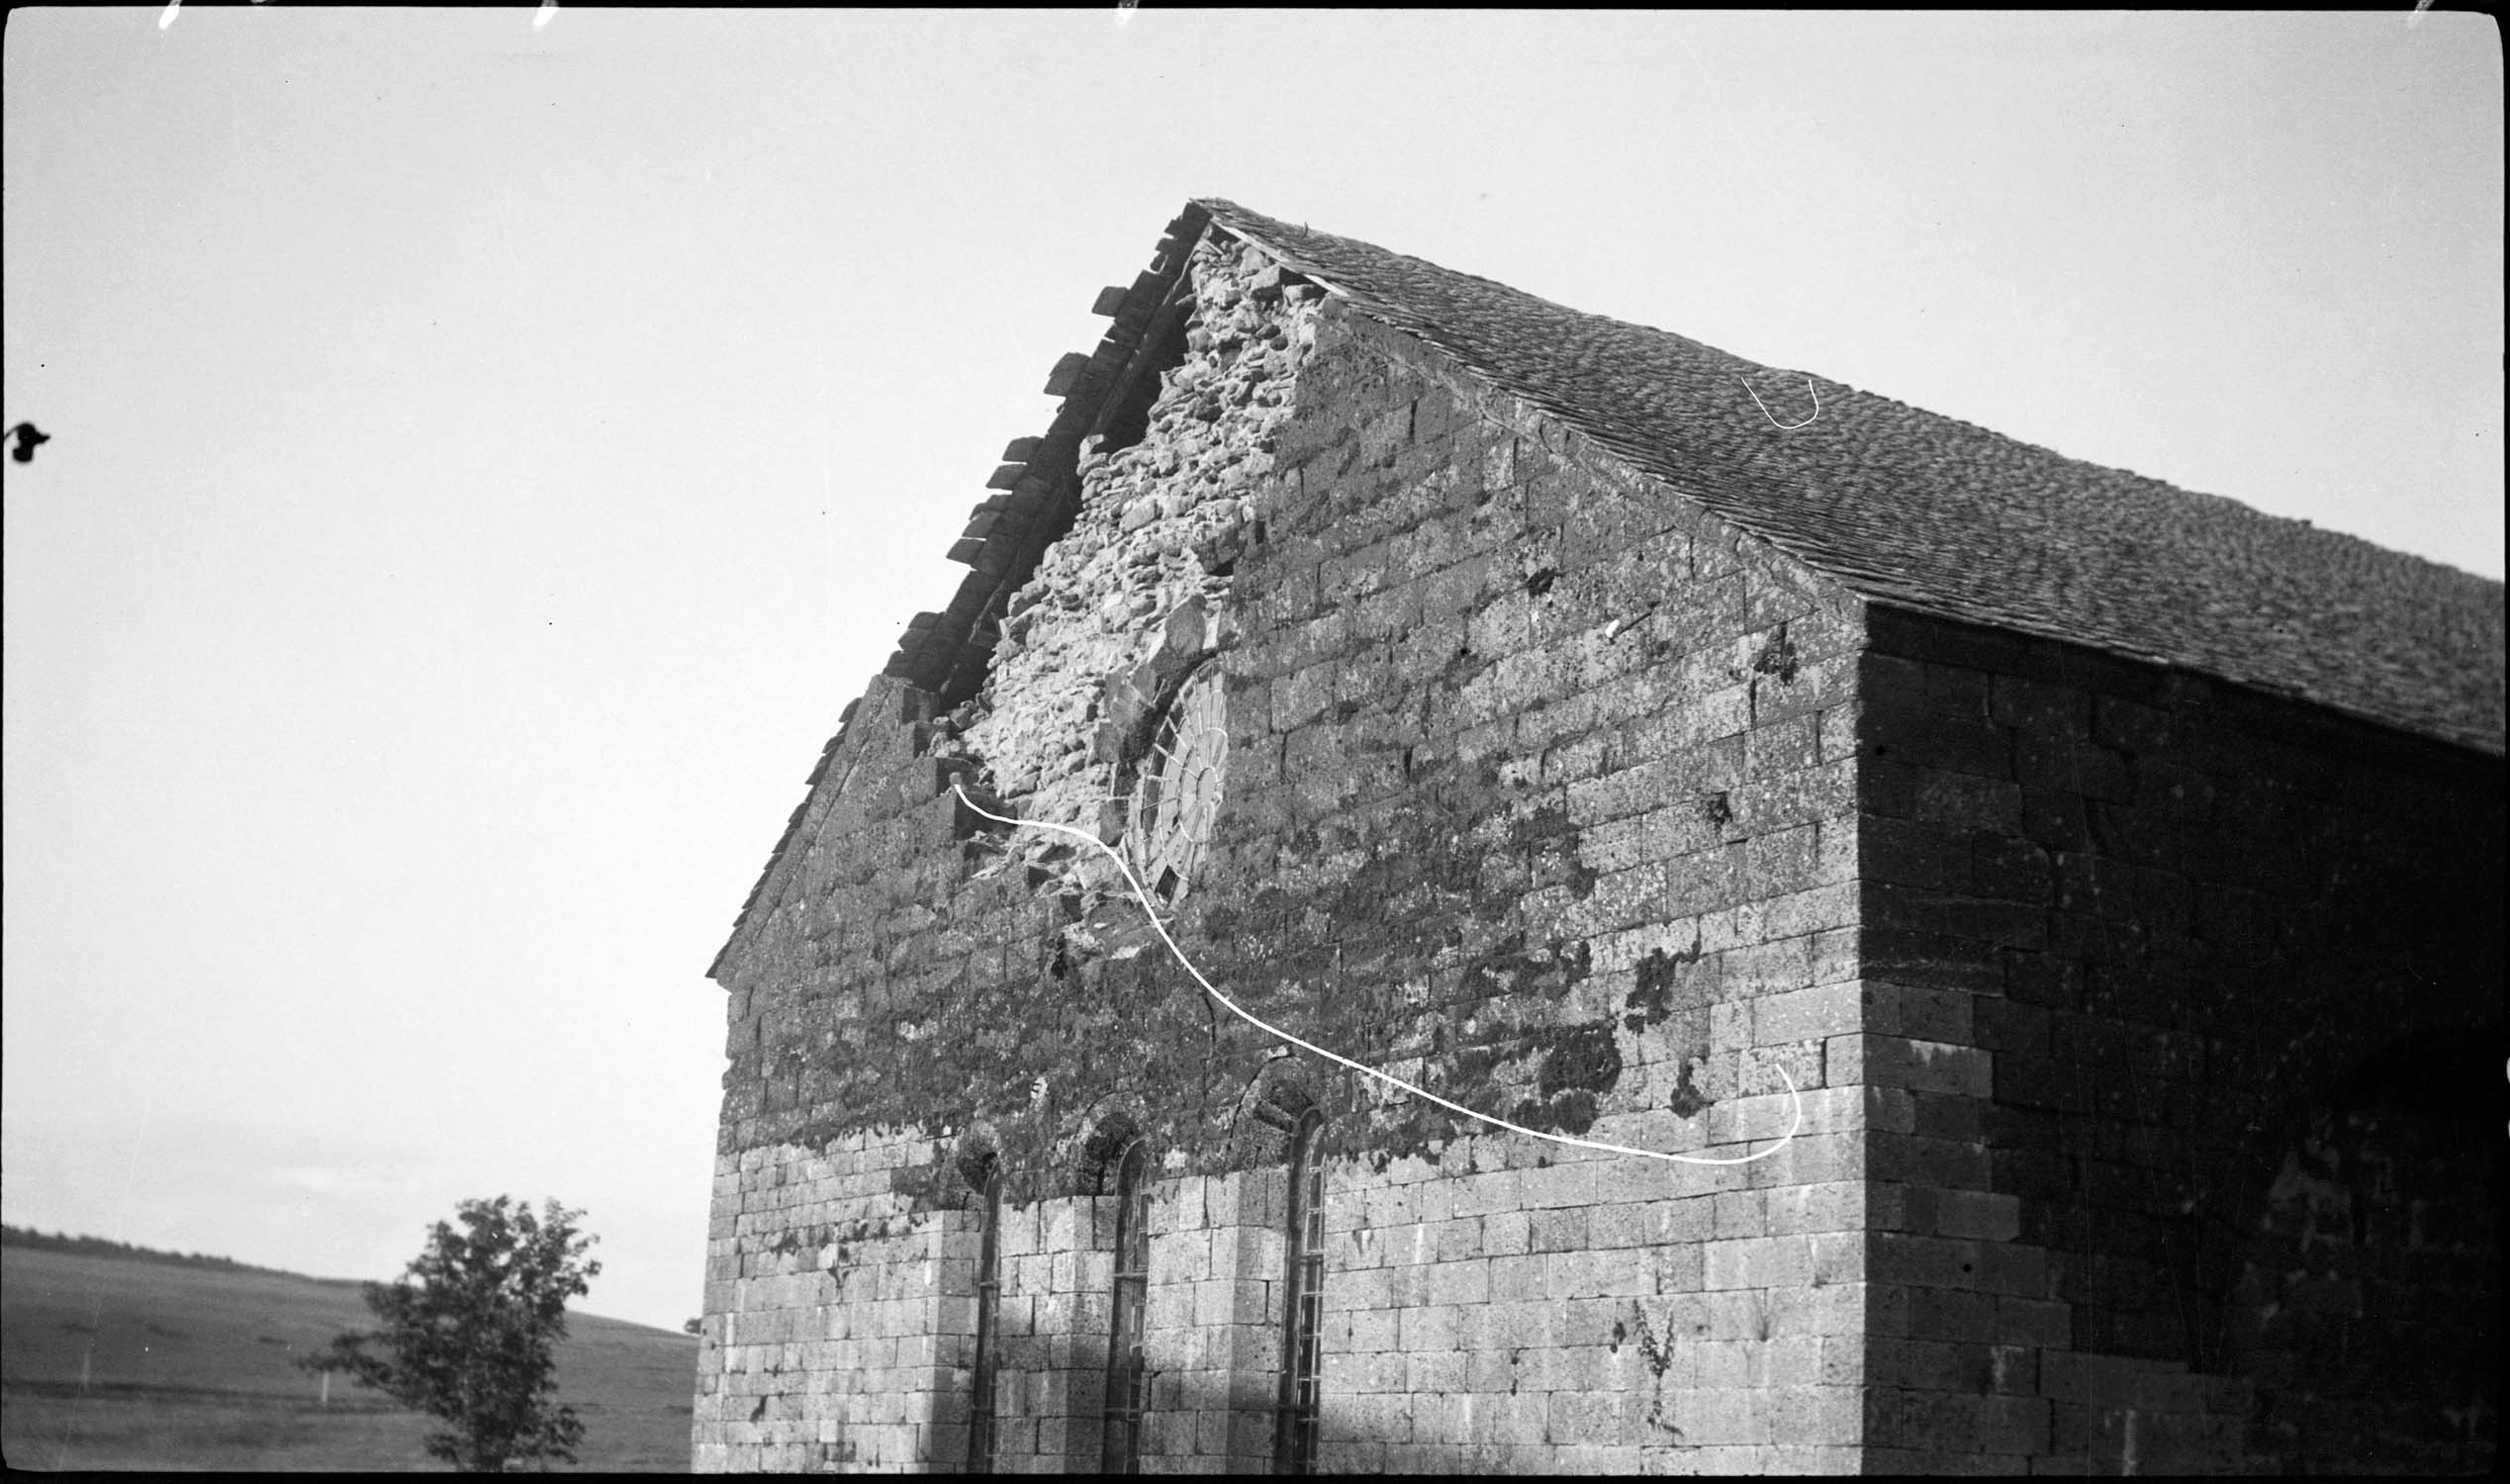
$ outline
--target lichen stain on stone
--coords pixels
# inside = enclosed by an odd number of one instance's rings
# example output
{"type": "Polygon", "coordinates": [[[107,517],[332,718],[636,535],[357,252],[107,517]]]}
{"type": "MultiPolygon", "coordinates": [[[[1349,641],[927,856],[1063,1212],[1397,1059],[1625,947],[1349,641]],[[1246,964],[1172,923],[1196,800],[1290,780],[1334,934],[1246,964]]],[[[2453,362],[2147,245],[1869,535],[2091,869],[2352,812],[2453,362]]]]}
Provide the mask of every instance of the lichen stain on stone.
{"type": "Polygon", "coordinates": [[[1676,1007],[1674,1001],[1686,970],[1700,962],[1704,954],[1696,931],[1691,947],[1669,954],[1661,948],[1651,949],[1635,968],[1634,986],[1625,998],[1625,1027],[1634,1035],[1668,1019],[1676,1007]]]}
{"type": "MultiPolygon", "coordinates": [[[[1493,862],[1548,861],[1575,895],[1592,891],[1592,874],[1578,875],[1579,831],[1555,800],[1534,804],[1511,790],[1502,766],[1486,759],[1471,766],[1422,770],[1406,794],[1383,807],[1366,838],[1340,826],[1291,832],[1280,871],[1235,905],[1215,905],[1202,919],[1209,935],[1237,944],[1249,919],[1370,924],[1376,935],[1365,961],[1337,958],[1333,950],[1272,947],[1218,966],[1215,975],[1256,1013],[1306,1038],[1374,1066],[1409,1056],[1428,1063],[1421,1081],[1446,1098],[1543,1132],[1583,1133],[1591,1127],[1624,1069],[1611,1017],[1551,1026],[1541,1021],[1593,974],[1589,944],[1524,923],[1525,872],[1493,872],[1493,862]],[[1426,1003],[1413,1003],[1412,983],[1427,985],[1426,1003]],[[1336,986],[1322,995],[1296,987],[1320,982],[1336,986]]],[[[1456,1115],[1417,1099],[1398,1097],[1365,1109],[1361,1147],[1395,1156],[1420,1155],[1469,1129],[1456,1115]]]]}
{"type": "Polygon", "coordinates": [[[1578,899],[1589,897],[1600,875],[1582,860],[1580,835],[1564,806],[1556,802],[1544,802],[1524,815],[1511,816],[1509,824],[1510,845],[1527,853],[1533,881],[1537,886],[1558,883],[1567,884],[1578,899]]]}
{"type": "Polygon", "coordinates": [[[1787,624],[1781,622],[1752,661],[1751,669],[1756,673],[1775,676],[1782,684],[1792,684],[1798,670],[1798,652],[1789,637],[1787,624]]]}
{"type": "Polygon", "coordinates": [[[1694,1072],[1700,1059],[1706,1055],[1707,1048],[1701,1047],[1684,1059],[1680,1066],[1675,1089],[1667,1104],[1669,1110],[1680,1117],[1691,1118],[1713,1106],[1715,1101],[1701,1093],[1694,1084],[1694,1072]]]}
{"type": "Polygon", "coordinates": [[[1603,1019],[1564,1027],[1539,1034],[1533,1041],[1539,1054],[1538,1097],[1519,1102],[1511,1120],[1539,1131],[1584,1135],[1592,1126],[1600,1110],[1600,1100],[1617,1086],[1624,1067],[1611,1020],[1603,1019]]]}

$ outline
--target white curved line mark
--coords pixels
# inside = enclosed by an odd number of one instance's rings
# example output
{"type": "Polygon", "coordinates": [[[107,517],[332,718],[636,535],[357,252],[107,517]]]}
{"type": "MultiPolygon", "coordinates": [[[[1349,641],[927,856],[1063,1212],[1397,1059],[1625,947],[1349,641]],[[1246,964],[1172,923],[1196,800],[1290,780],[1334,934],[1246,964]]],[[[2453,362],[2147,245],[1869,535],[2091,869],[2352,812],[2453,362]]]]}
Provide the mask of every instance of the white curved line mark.
{"type": "Polygon", "coordinates": [[[1021,820],[995,814],[975,803],[955,781],[952,788],[959,800],[978,816],[1017,828],[1036,828],[1073,836],[1110,858],[1143,906],[1153,928],[1177,961],[1210,996],[1260,1032],[1463,1116],[1517,1134],[1564,1146],[1691,1164],[1725,1165],[1748,1163],[1776,1154],[1793,1140],[1802,1125],[1802,1097],[1783,1066],[1772,1064],[1791,1093],[1793,1116],[1789,1130],[1770,1149],[1734,1158],[1702,1157],[1652,1151],[1541,1132],[1473,1110],[1381,1071],[1316,1046],[1257,1019],[1220,991],[1190,962],[1168,934],[1149,896],[1120,854],[1089,833],[1073,827],[1042,821],[1021,820]]]}
{"type": "Polygon", "coordinates": [[[1819,417],[1819,406],[1817,389],[1808,375],[1806,382],[1813,401],[1813,415],[1802,422],[1791,424],[1779,423],[1751,386],[1740,378],[1736,378],[1773,425],[1782,430],[1795,430],[1810,425],[1819,417]]]}

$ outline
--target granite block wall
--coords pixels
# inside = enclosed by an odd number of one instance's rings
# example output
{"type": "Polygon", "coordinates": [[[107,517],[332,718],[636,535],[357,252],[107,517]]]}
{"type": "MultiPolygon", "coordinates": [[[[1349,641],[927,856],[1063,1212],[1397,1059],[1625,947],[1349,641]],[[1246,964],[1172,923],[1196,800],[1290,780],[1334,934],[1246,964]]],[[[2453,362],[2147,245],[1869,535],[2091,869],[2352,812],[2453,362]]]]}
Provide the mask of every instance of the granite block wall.
{"type": "Polygon", "coordinates": [[[800,1471],[833,1467],[895,1468],[940,1456],[958,1441],[962,1418],[943,1382],[966,1337],[966,1315],[946,1297],[968,1257],[952,1240],[954,1223],[938,1212],[911,1213],[892,1200],[886,1171],[929,1153],[922,1143],[860,1133],[801,1148],[752,1150],[719,1164],[710,1251],[703,1353],[695,1406],[696,1464],[705,1469],[800,1471]]]}
{"type": "Polygon", "coordinates": [[[1324,1466],[1330,1469],[1849,1467],[1856,1400],[1839,1345],[1861,1303],[1861,1093],[1828,1060],[1854,1041],[1852,733],[1855,611],[1577,445],[1535,412],[1466,383],[1402,335],[1330,310],[1300,399],[1334,415],[1288,425],[1264,542],[1245,558],[1249,641],[1231,660],[1233,702],[1261,706],[1280,761],[1234,749],[1227,855],[1248,890],[1219,894],[1195,916],[1234,993],[1288,1030],[1530,1126],[1644,1147],[1731,1154],[1787,1126],[1781,1064],[1805,1090],[1806,1126],[1797,1144],[1767,1162],[1719,1170],[1598,1156],[1490,1133],[1342,1071],[1324,1082],[1335,1165],[1324,1466]]]}

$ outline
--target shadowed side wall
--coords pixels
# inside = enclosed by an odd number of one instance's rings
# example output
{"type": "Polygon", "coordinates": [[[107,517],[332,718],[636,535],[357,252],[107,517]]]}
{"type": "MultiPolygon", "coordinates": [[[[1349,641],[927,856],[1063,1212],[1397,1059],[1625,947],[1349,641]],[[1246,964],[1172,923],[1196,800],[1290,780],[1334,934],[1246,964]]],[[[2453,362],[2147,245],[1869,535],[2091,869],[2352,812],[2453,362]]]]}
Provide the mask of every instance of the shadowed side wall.
{"type": "Polygon", "coordinates": [[[2499,762],[2188,676],[1877,609],[1865,679],[1863,868],[1868,979],[1948,1075],[1909,1090],[1875,1136],[1877,1311],[1870,1366],[1872,1462],[1891,1468],[1977,1462],[2157,1471],[2481,1471],[2491,1460],[2497,1379],[2503,812],[2499,762]]]}

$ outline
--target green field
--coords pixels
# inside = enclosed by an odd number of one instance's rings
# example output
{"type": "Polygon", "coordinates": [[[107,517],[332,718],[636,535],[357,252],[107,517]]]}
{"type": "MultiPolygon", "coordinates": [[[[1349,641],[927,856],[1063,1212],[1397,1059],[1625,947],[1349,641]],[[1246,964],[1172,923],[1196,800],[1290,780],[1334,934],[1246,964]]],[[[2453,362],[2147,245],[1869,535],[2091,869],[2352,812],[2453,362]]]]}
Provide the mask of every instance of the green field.
{"type": "MultiPolygon", "coordinates": [[[[334,1377],[326,1406],[320,1377],[296,1370],[291,1360],[371,1320],[354,1282],[0,1246],[0,1450],[14,1469],[413,1470],[441,1468],[420,1447],[431,1423],[334,1377]]],[[[587,1424],[580,1466],[602,1471],[686,1472],[697,1341],[684,1335],[577,1313],[558,1357],[561,1397],[587,1424]]]]}

